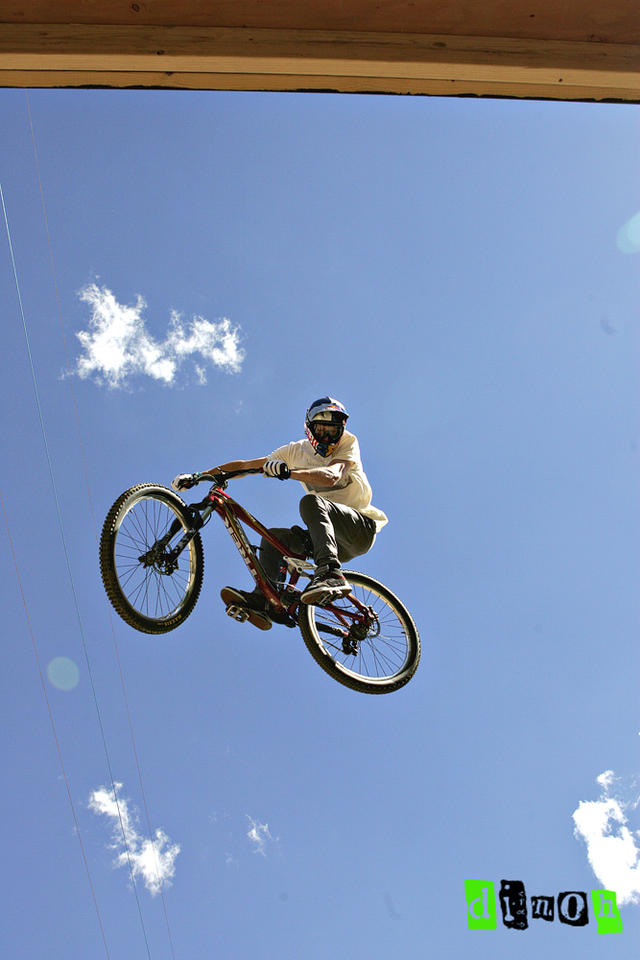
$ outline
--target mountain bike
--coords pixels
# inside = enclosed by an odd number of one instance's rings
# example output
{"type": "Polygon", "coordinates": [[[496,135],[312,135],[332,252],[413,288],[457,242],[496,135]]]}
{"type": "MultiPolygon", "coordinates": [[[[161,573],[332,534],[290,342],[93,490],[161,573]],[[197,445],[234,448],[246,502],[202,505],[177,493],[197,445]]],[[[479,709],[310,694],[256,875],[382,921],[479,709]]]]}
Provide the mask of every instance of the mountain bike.
{"type": "MultiPolygon", "coordinates": [[[[420,657],[420,639],[414,621],[405,606],[387,587],[364,573],[342,570],[352,589],[349,595],[317,607],[300,601],[299,577],[313,577],[315,568],[305,555],[294,553],[226,492],[229,480],[261,469],[201,474],[196,482],[212,482],[203,500],[188,505],[174,490],[158,484],[144,483],[131,487],[116,500],[105,519],[100,542],[100,567],[106,593],[115,610],[127,624],[146,634],[165,634],[182,624],[194,609],[203,583],[204,561],[201,531],[215,513],[220,517],[261,592],[285,624],[298,627],[311,656],[331,677],[349,688],[372,695],[394,691],[405,685],[416,672],[420,657]],[[244,524],[272,544],[282,554],[281,583],[274,585],[265,574],[256,548],[249,542],[244,524]]],[[[247,620],[247,609],[230,604],[226,611],[234,620],[247,620]]]]}

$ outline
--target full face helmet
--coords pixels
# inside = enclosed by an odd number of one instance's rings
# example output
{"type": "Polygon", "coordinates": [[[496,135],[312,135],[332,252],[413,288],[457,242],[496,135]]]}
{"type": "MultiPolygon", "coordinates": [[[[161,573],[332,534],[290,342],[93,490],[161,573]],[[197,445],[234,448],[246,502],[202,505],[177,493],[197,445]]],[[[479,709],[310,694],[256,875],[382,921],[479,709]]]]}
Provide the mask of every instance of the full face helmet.
{"type": "Polygon", "coordinates": [[[308,439],[316,453],[325,458],[331,455],[335,450],[343,434],[348,414],[343,404],[334,398],[324,397],[313,402],[306,413],[305,422],[305,432],[308,439]]]}

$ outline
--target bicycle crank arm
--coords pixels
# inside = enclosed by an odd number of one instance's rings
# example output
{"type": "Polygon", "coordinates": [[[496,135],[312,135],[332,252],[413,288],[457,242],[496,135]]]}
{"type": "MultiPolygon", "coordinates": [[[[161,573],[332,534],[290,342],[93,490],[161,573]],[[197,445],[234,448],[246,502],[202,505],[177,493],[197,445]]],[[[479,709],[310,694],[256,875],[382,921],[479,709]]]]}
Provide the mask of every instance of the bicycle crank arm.
{"type": "Polygon", "coordinates": [[[348,637],[348,631],[344,630],[325,624],[318,623],[317,628],[318,632],[324,633],[340,638],[342,641],[348,637]]]}

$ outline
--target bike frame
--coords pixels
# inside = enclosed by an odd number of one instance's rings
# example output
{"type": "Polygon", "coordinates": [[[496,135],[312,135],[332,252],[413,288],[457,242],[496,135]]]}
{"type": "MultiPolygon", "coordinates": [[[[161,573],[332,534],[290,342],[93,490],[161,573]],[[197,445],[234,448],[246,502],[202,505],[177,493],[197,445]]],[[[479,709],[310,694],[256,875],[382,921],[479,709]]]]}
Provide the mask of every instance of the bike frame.
{"type": "MultiPolygon", "coordinates": [[[[186,532],[172,553],[177,557],[199,529],[207,522],[214,512],[219,515],[258,587],[273,607],[296,619],[295,612],[300,601],[300,591],[295,588],[304,570],[313,570],[313,565],[306,562],[305,556],[290,549],[257,519],[225,492],[226,480],[250,473],[262,473],[259,469],[228,472],[215,481],[204,500],[189,506],[190,511],[199,518],[193,529],[186,532]],[[254,548],[249,541],[242,525],[245,524],[266,540],[282,555],[289,577],[281,593],[276,592],[266,575],[254,548]]],[[[347,630],[360,623],[367,623],[373,612],[351,594],[351,599],[355,608],[353,612],[327,604],[326,609],[330,609],[347,630]]]]}
{"type": "MultiPolygon", "coordinates": [[[[285,606],[271,584],[258,558],[254,547],[250,544],[242,524],[245,524],[266,540],[285,558],[291,558],[304,564],[306,559],[304,555],[293,551],[287,547],[259,521],[223,490],[214,485],[206,498],[211,506],[204,509],[201,515],[204,521],[208,509],[220,516],[242,558],[261,592],[274,607],[285,610],[285,606]]],[[[287,564],[289,580],[284,588],[293,593],[302,571],[298,569],[291,570],[287,564]]]]}

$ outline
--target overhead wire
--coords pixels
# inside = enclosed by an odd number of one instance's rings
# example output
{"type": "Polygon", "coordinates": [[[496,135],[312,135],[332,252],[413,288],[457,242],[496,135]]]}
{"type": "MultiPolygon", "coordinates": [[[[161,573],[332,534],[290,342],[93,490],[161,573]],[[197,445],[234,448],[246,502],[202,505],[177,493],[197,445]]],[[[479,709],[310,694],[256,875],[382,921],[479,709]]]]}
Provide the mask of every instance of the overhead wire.
{"type": "Polygon", "coordinates": [[[129,842],[127,837],[117,793],[101,712],[98,701],[79,605],[78,597],[73,576],[60,505],[41,404],[35,369],[15,258],[11,233],[2,185],[0,182],[0,199],[2,207],[13,273],[29,364],[35,401],[54,500],[59,532],[82,646],[95,708],[112,790],[117,811],[133,888],[147,954],[150,960],[152,960],[132,863],[129,842]]]}
{"type": "MultiPolygon", "coordinates": [[[[99,536],[81,427],[74,385],[74,380],[69,361],[69,356],[63,320],[61,298],[59,288],[40,166],[39,155],[28,93],[25,89],[26,108],[33,150],[52,278],[55,295],[59,329],[62,341],[65,361],[66,378],[69,384],[87,496],[96,544],[99,544],[99,536]]],[[[167,935],[172,959],[176,960],[173,939],[166,901],[161,871],[159,867],[147,799],[131,714],[122,665],[111,608],[107,605],[113,648],[119,676],[132,748],[142,799],[148,836],[154,855],[156,867],[156,877],[160,893],[167,935]]]]}
{"type": "Polygon", "coordinates": [[[0,505],[7,534],[26,620],[34,654],[54,740],[59,763],[66,790],[68,801],[70,805],[75,828],[95,910],[102,940],[104,945],[106,956],[110,960],[110,954],[105,932],[104,925],[95,890],[89,866],[71,790],[51,705],[47,692],[41,661],[30,618],[25,594],[4,502],[0,489],[0,505]]]}

